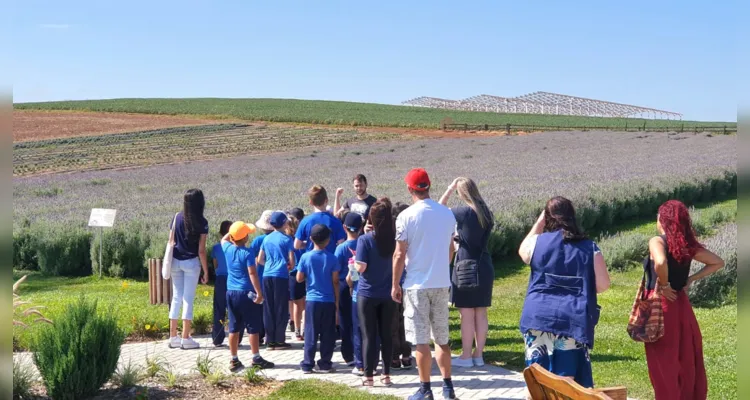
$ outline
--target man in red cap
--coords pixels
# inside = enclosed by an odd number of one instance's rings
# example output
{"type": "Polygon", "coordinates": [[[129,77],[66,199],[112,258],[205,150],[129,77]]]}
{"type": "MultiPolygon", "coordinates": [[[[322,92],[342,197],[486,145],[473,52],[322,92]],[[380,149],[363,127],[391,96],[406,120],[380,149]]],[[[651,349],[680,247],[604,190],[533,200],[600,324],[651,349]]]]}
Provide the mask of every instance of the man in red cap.
{"type": "Polygon", "coordinates": [[[393,258],[392,296],[395,302],[404,302],[404,324],[407,341],[416,344],[417,362],[421,385],[420,389],[408,399],[413,400],[433,399],[430,378],[432,363],[432,356],[429,345],[431,338],[435,345],[435,356],[443,378],[443,399],[454,399],[455,395],[451,378],[451,355],[448,343],[449,315],[449,290],[451,285],[449,266],[453,256],[453,238],[456,227],[456,220],[450,209],[431,199],[429,193],[431,184],[428,174],[423,168],[411,169],[406,176],[405,181],[412,198],[413,204],[398,215],[396,222],[396,235],[397,245],[393,258]],[[403,286],[399,285],[404,269],[407,273],[403,286]]]}

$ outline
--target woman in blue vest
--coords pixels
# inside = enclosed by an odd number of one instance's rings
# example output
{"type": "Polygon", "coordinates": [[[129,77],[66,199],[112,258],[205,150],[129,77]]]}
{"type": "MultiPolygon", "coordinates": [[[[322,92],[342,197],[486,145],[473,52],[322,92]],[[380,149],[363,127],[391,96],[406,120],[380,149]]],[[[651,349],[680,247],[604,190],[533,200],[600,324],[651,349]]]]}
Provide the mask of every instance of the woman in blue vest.
{"type": "Polygon", "coordinates": [[[522,243],[518,254],[531,268],[529,284],[520,322],[520,327],[526,343],[525,357],[527,366],[537,363],[556,375],[571,377],[583,387],[594,387],[589,351],[594,346],[594,330],[599,318],[600,308],[597,304],[597,294],[609,289],[610,281],[604,257],[596,244],[585,236],[578,226],[572,201],[562,197],[554,197],[547,202],[544,210],[522,243]]]}

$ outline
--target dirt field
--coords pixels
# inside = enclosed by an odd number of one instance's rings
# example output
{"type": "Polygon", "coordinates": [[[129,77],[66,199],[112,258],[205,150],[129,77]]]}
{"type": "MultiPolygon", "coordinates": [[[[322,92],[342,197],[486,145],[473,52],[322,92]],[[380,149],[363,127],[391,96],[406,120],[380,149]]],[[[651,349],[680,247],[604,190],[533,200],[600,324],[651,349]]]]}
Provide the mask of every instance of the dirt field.
{"type": "MultiPolygon", "coordinates": [[[[173,116],[88,112],[50,111],[25,111],[13,110],[13,141],[18,142],[67,137],[99,135],[110,133],[120,133],[181,126],[213,124],[220,123],[215,120],[173,116]]],[[[225,119],[220,122],[231,122],[225,119]]]]}
{"type": "MultiPolygon", "coordinates": [[[[13,115],[13,142],[20,142],[58,138],[99,135],[113,133],[121,133],[182,126],[238,122],[234,120],[225,120],[205,119],[177,116],[92,112],[64,111],[36,111],[14,110],[13,115]]],[[[359,127],[355,130],[362,132],[380,132],[395,133],[438,138],[457,138],[471,136],[501,136],[504,132],[445,132],[438,129],[389,128],[383,127],[373,128],[365,127],[359,127]]],[[[324,128],[353,130],[353,127],[341,127],[326,125],[324,128]]],[[[297,127],[301,125],[269,123],[269,125],[297,127]]],[[[266,124],[261,122],[256,122],[252,124],[266,124]]]]}

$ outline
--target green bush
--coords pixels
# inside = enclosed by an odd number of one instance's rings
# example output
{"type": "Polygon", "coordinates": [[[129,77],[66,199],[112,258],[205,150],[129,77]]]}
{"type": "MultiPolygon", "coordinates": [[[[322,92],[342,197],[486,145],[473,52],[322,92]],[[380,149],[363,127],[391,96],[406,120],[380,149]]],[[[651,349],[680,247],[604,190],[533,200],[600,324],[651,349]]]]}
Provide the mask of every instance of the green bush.
{"type": "MultiPolygon", "coordinates": [[[[102,254],[103,274],[111,277],[128,278],[141,278],[145,276],[147,271],[145,267],[146,263],[145,254],[150,245],[150,237],[147,233],[147,229],[143,224],[132,223],[113,228],[105,229],[102,234],[102,254]]],[[[91,244],[90,258],[93,271],[97,274],[100,268],[99,261],[100,247],[98,233],[91,244]]]]}
{"type": "Polygon", "coordinates": [[[39,269],[37,259],[37,246],[35,242],[35,238],[28,229],[23,229],[18,231],[13,231],[13,268],[17,270],[35,271],[39,269]]]}
{"type": "Polygon", "coordinates": [[[63,314],[58,317],[53,325],[40,330],[33,340],[32,348],[34,352],[33,358],[47,390],[48,395],[56,400],[69,400],[85,398],[94,395],[112,376],[116,369],[124,334],[118,327],[112,312],[101,315],[97,313],[97,301],[91,302],[82,297],[78,301],[70,305],[63,314]]]}
{"type": "Polygon", "coordinates": [[[597,243],[602,251],[609,270],[622,271],[629,269],[635,263],[640,261],[648,255],[649,251],[648,243],[651,236],[638,233],[619,233],[614,235],[601,238],[597,243]]]}
{"type": "MultiPolygon", "coordinates": [[[[717,234],[703,243],[707,249],[715,253],[724,260],[725,264],[724,268],[708,277],[693,283],[689,289],[690,299],[694,306],[707,307],[721,306],[736,301],[737,269],[737,223],[730,223],[721,228],[717,234]]],[[[693,261],[691,268],[691,275],[703,268],[703,264],[693,261]]]]}
{"type": "Polygon", "coordinates": [[[75,228],[59,226],[39,225],[32,227],[31,233],[36,237],[33,241],[36,248],[36,257],[40,271],[44,274],[58,276],[85,276],[91,274],[90,248],[92,236],[90,232],[82,228],[75,228]]]}
{"type": "Polygon", "coordinates": [[[13,399],[25,399],[30,397],[30,390],[34,380],[33,373],[29,365],[18,360],[14,359],[12,368],[13,376],[13,399]]]}

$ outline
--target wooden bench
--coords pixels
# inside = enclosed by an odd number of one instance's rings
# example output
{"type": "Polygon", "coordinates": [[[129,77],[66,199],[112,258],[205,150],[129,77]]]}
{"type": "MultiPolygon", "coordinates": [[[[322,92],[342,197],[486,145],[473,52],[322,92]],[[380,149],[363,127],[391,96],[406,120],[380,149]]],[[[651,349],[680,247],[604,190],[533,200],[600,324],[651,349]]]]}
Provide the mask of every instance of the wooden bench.
{"type": "Polygon", "coordinates": [[[553,374],[537,364],[534,364],[524,370],[524,376],[530,396],[531,400],[627,400],[627,389],[624,387],[616,387],[600,389],[587,389],[578,384],[570,377],[563,377],[553,374]]]}

